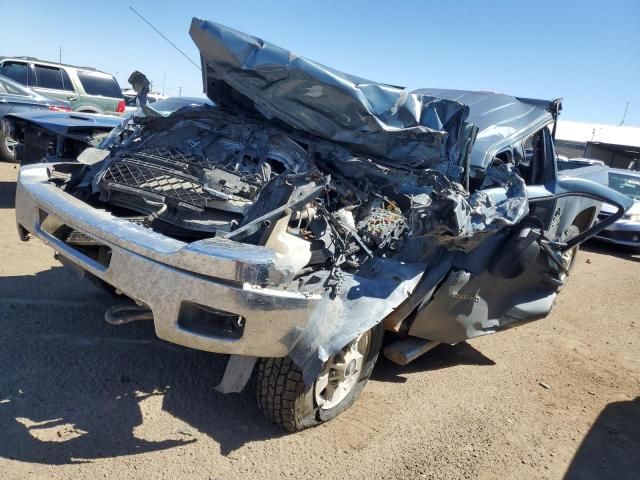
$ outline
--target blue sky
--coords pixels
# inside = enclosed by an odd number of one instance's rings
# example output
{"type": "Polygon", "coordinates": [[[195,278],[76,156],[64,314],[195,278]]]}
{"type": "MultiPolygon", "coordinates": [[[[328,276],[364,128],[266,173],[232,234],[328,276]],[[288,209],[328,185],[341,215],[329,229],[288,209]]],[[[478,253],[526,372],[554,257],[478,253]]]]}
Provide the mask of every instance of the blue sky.
{"type": "Polygon", "coordinates": [[[579,1],[539,0],[528,2],[498,1],[348,1],[246,1],[220,2],[209,0],[155,1],[29,1],[0,0],[0,9],[4,16],[0,30],[0,54],[33,56],[57,60],[59,44],[65,63],[87,65],[113,73],[124,87],[129,73],[137,68],[153,79],[155,90],[161,90],[164,82],[167,94],[177,94],[181,85],[183,95],[202,95],[200,72],[128,9],[132,5],[197,62],[198,53],[187,33],[192,16],[213,20],[260,37],[322,63],[359,76],[411,88],[436,87],[499,91],[521,96],[565,99],[563,119],[619,124],[626,102],[630,102],[625,124],[640,125],[640,0],[579,1]]]}

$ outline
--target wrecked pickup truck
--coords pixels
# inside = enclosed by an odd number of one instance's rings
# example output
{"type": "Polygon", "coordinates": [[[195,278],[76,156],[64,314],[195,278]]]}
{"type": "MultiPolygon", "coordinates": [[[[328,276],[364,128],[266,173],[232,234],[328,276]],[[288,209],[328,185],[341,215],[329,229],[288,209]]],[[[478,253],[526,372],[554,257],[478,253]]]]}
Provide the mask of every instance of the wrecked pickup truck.
{"type": "Polygon", "coordinates": [[[627,197],[590,181],[557,177],[552,130],[561,102],[524,99],[501,94],[440,90],[410,91],[341,73],[257,38],[208,21],[193,19],[190,33],[201,54],[204,91],[217,107],[197,108],[163,117],[141,118],[131,122],[109,149],[87,149],[74,163],[40,164],[20,168],[15,214],[21,239],[37,236],[56,250],[60,259],[136,301],[136,309],[107,311],[107,320],[117,323],[139,318],[152,319],[158,338],[188,347],[231,355],[218,391],[239,392],[253,375],[259,404],[268,418],[292,432],[329,420],[348,408],[363,390],[387,334],[386,356],[403,365],[442,342],[452,344],[547,316],[566,278],[579,244],[618,219],[632,203],[627,197]],[[617,213],[596,224],[601,203],[613,204],[617,213]]]}

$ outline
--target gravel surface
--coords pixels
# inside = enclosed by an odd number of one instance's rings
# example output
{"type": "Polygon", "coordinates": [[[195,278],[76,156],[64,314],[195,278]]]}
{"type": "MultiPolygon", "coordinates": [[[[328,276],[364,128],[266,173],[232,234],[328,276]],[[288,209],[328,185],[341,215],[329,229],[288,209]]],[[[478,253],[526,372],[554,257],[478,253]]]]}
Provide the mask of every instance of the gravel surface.
{"type": "Polygon", "coordinates": [[[574,272],[550,318],[455,346],[441,346],[404,368],[381,360],[357,405],[331,423],[297,434],[286,434],[267,422],[258,410],[252,392],[224,396],[212,390],[225,366],[224,357],[186,349],[157,340],[150,322],[115,327],[104,323],[102,314],[113,299],[58,265],[49,249],[37,240],[22,244],[16,236],[13,206],[16,171],[12,165],[0,163],[0,462],[0,479],[51,478],[177,479],[292,478],[352,479],[393,478],[568,478],[573,479],[640,478],[640,256],[589,244],[579,255],[574,272]]]}

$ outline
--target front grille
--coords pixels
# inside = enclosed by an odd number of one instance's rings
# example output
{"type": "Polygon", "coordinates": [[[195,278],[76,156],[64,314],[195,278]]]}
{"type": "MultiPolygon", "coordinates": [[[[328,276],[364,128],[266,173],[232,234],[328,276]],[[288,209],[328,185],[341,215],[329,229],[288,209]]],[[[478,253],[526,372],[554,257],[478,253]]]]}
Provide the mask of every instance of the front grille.
{"type": "Polygon", "coordinates": [[[166,166],[166,162],[156,161],[147,155],[141,155],[137,157],[131,156],[113,161],[106,171],[102,181],[103,185],[107,190],[111,189],[133,193],[145,193],[152,198],[159,200],[171,198],[179,202],[201,208],[206,208],[209,201],[217,200],[214,196],[203,189],[203,185],[197,178],[166,166]]]}

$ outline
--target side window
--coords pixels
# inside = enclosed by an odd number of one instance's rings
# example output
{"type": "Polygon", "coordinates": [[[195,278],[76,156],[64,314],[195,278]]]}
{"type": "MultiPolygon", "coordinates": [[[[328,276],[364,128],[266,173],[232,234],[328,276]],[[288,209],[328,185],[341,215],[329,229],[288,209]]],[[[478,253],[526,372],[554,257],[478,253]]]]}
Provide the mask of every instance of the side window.
{"type": "Polygon", "coordinates": [[[23,85],[28,85],[28,67],[26,63],[20,62],[4,62],[0,70],[0,74],[12,79],[19,83],[23,85]]]}
{"type": "Polygon", "coordinates": [[[121,90],[116,81],[113,77],[104,74],[81,71],[77,71],[77,75],[85,91],[89,95],[94,95],[106,97],[123,99],[123,95],[121,90]]]}
{"type": "Polygon", "coordinates": [[[541,185],[554,178],[555,171],[554,168],[555,162],[553,145],[553,141],[547,128],[545,127],[527,138],[513,149],[514,163],[515,163],[521,176],[527,185],[541,185]]]}
{"type": "Polygon", "coordinates": [[[525,181],[526,185],[531,185],[535,184],[532,166],[538,163],[535,157],[536,150],[535,146],[538,142],[539,131],[537,132],[515,146],[513,150],[513,158],[519,174],[525,181]]]}
{"type": "Polygon", "coordinates": [[[67,72],[63,69],[61,69],[62,78],[63,86],[63,90],[73,92],[75,92],[75,89],[67,72]]]}
{"type": "Polygon", "coordinates": [[[36,81],[35,83],[36,87],[59,90],[71,90],[71,84],[68,75],[61,68],[39,65],[35,65],[35,71],[36,81]],[[64,81],[66,76],[66,82],[64,81]]]}
{"type": "Polygon", "coordinates": [[[51,89],[56,89],[58,90],[62,88],[62,78],[60,72],[58,68],[47,67],[38,65],[35,65],[35,78],[36,76],[35,85],[37,87],[51,89]]]}

